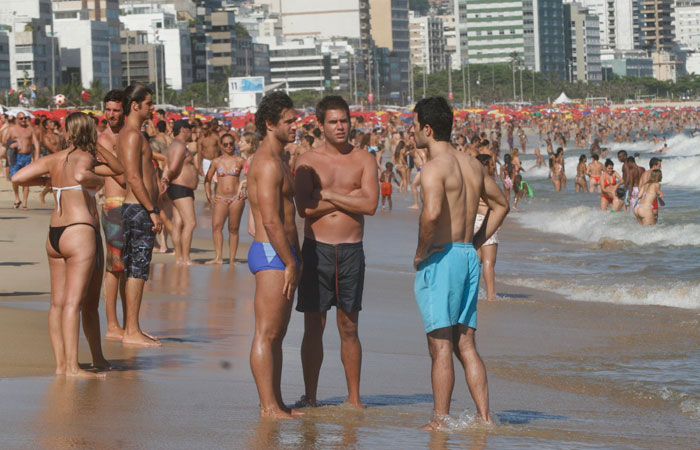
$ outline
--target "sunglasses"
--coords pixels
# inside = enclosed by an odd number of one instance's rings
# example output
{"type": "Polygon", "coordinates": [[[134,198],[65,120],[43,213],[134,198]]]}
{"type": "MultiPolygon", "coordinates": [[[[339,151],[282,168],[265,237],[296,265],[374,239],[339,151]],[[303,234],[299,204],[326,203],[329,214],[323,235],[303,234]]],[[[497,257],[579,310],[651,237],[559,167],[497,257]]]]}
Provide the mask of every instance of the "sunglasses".
{"type": "Polygon", "coordinates": [[[226,142],[222,143],[222,146],[227,147],[233,147],[234,145],[234,143],[232,142],[226,142]]]}

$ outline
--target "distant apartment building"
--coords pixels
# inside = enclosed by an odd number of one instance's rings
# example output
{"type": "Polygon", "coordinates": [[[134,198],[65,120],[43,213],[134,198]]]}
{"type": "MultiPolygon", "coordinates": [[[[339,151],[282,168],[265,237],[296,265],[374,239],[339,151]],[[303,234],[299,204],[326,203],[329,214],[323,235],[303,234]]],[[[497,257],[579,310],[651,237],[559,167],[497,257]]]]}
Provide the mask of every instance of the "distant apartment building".
{"type": "Polygon", "coordinates": [[[417,16],[413,11],[409,11],[409,18],[411,61],[411,65],[424,68],[428,74],[437,72],[445,69],[449,57],[446,53],[446,48],[443,24],[440,18],[429,16],[417,16]]]}
{"type": "Polygon", "coordinates": [[[654,67],[652,58],[648,56],[647,52],[642,50],[607,50],[601,53],[601,64],[603,71],[603,80],[607,78],[606,73],[613,73],[621,77],[629,76],[642,77],[652,77],[654,74],[654,67]]]}
{"type": "Polygon", "coordinates": [[[490,0],[455,0],[455,18],[458,48],[457,52],[463,64],[468,60],[469,63],[509,63],[521,65],[531,70],[550,74],[557,78],[563,79],[566,75],[563,5],[561,0],[505,0],[501,2],[490,0]]]}
{"type": "MultiPolygon", "coordinates": [[[[95,40],[101,42],[105,39],[109,42],[107,72],[112,77],[102,84],[107,88],[121,86],[120,45],[119,0],[53,0],[53,12],[55,20],[75,20],[99,22],[104,25],[93,24],[90,28],[104,30],[104,34],[95,40]],[[80,11],[80,18],[76,15],[80,11]]],[[[75,45],[76,37],[69,37],[70,45],[75,45]]],[[[104,44],[97,44],[100,48],[104,44]]],[[[88,26],[83,24],[83,28],[88,26]]]]}
{"type": "Polygon", "coordinates": [[[669,52],[673,50],[674,43],[673,18],[672,14],[674,7],[674,0],[641,0],[642,30],[642,48],[646,50],[660,52],[669,52]]]}
{"type": "Polygon", "coordinates": [[[642,48],[642,14],[641,9],[643,0],[580,0],[580,4],[589,10],[591,14],[598,17],[601,49],[606,50],[630,50],[642,48]]]}
{"type": "Polygon", "coordinates": [[[64,9],[58,17],[54,19],[54,30],[61,49],[60,68],[64,82],[79,83],[83,88],[88,89],[92,86],[93,82],[99,82],[104,89],[121,86],[114,86],[114,80],[121,80],[120,73],[112,73],[115,67],[120,67],[119,63],[110,65],[110,61],[120,57],[119,53],[113,55],[111,51],[111,40],[108,23],[90,18],[86,9],[71,11],[64,9]]]}
{"type": "Polygon", "coordinates": [[[1,0],[0,5],[0,23],[5,24],[8,35],[9,63],[10,69],[11,87],[15,89],[27,86],[47,87],[52,85],[52,72],[55,76],[54,80],[57,85],[60,81],[60,72],[59,68],[60,58],[59,49],[55,38],[50,37],[50,28],[52,20],[52,7],[51,0],[1,0]]]}
{"type": "MultiPolygon", "coordinates": [[[[370,15],[371,33],[375,47],[388,49],[390,54],[398,58],[398,66],[389,72],[390,79],[385,88],[389,92],[378,92],[379,95],[386,94],[391,98],[406,98],[408,93],[410,74],[409,76],[411,54],[410,45],[409,16],[408,0],[370,0],[370,15]]],[[[380,69],[377,64],[375,68],[380,69]]]]}
{"type": "Polygon", "coordinates": [[[121,57],[122,77],[124,85],[129,85],[135,82],[139,82],[154,87],[162,84],[165,75],[164,52],[163,44],[157,43],[149,43],[148,33],[146,31],[130,30],[121,30],[121,57]]]}
{"type": "Polygon", "coordinates": [[[179,91],[193,82],[192,51],[189,30],[186,23],[178,20],[177,12],[172,4],[137,5],[132,4],[123,6],[120,19],[125,28],[134,31],[138,30],[147,32],[148,38],[148,43],[162,43],[165,51],[165,63],[166,83],[172,89],[179,91]]]}
{"type": "Polygon", "coordinates": [[[565,23],[570,25],[565,29],[565,41],[567,57],[567,79],[571,82],[577,81],[582,82],[597,82],[602,80],[599,18],[591,13],[587,8],[583,8],[580,4],[573,3],[564,5],[564,15],[565,23]]]}
{"type": "Polygon", "coordinates": [[[444,49],[445,54],[449,56],[453,71],[454,70],[459,70],[461,66],[461,59],[459,54],[457,51],[457,36],[455,24],[455,18],[454,14],[444,14],[435,17],[442,20],[444,41],[445,44],[444,49]]]}
{"type": "Polygon", "coordinates": [[[682,49],[694,51],[700,51],[700,0],[677,0],[673,14],[673,27],[675,31],[676,41],[682,49]]]}
{"type": "Polygon", "coordinates": [[[0,91],[8,91],[12,87],[10,65],[10,32],[7,28],[0,27],[0,91]]]}

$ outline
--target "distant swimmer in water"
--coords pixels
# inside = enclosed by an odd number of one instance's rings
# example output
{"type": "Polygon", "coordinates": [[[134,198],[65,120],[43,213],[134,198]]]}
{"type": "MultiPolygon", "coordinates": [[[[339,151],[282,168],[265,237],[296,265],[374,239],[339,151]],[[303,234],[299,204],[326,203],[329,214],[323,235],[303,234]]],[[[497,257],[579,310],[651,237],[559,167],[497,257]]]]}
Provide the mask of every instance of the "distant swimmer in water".
{"type": "Polygon", "coordinates": [[[585,177],[588,171],[586,165],[587,159],[585,155],[580,155],[579,162],[577,166],[577,173],[575,181],[575,190],[577,193],[581,191],[588,192],[588,185],[585,177]]]}
{"type": "Polygon", "coordinates": [[[656,154],[666,153],[668,150],[668,144],[666,143],[664,143],[662,147],[659,149],[651,153],[656,154]]]}
{"type": "MultiPolygon", "coordinates": [[[[650,170],[646,171],[642,173],[640,178],[639,185],[642,186],[648,181],[651,174],[653,170],[661,170],[662,159],[656,157],[652,157],[649,163],[650,170]]],[[[653,201],[653,210],[655,218],[655,222],[659,221],[658,220],[658,209],[659,201],[653,201]]],[[[661,201],[662,206],[664,201],[661,201]]]]}
{"type": "Polygon", "coordinates": [[[657,224],[657,218],[654,213],[654,204],[659,203],[664,206],[663,199],[664,195],[660,188],[660,183],[662,180],[662,172],[658,169],[652,169],[650,174],[645,184],[641,186],[639,194],[639,201],[633,212],[639,224],[651,226],[657,224]]]}
{"type": "Polygon", "coordinates": [[[544,166],[544,160],[542,154],[541,154],[539,149],[534,149],[534,153],[537,158],[536,163],[531,167],[527,170],[530,170],[544,166]]]}
{"type": "Polygon", "coordinates": [[[611,159],[607,159],[605,163],[605,168],[601,188],[601,194],[600,209],[603,211],[608,211],[608,208],[612,206],[614,199],[616,195],[615,191],[617,185],[622,183],[623,179],[618,173],[614,171],[614,164],[611,159]]]}
{"type": "Polygon", "coordinates": [[[600,163],[598,154],[592,156],[593,161],[588,165],[588,169],[587,173],[589,177],[589,192],[595,192],[596,190],[601,193],[601,184],[600,182],[604,167],[602,163],[600,163]]]}

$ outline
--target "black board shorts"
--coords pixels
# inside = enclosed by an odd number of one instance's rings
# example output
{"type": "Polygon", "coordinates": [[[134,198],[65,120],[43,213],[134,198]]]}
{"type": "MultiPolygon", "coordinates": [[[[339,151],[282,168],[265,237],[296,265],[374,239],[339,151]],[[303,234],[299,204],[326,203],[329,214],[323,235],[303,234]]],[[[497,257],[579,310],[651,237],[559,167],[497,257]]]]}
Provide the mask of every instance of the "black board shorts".
{"type": "Polygon", "coordinates": [[[328,244],[305,238],[301,251],[303,264],[298,291],[297,311],[304,312],[327,312],[333,305],[348,313],[359,312],[362,308],[362,301],[365,267],[365,258],[362,242],[354,243],[328,244]]]}
{"type": "Polygon", "coordinates": [[[122,223],[124,242],[122,252],[125,274],[127,278],[137,278],[148,280],[153,247],[155,242],[155,234],[150,216],[144,207],[138,203],[124,203],[122,206],[122,223]]]}
{"type": "Polygon", "coordinates": [[[167,193],[171,200],[174,200],[190,196],[194,199],[194,193],[193,189],[181,185],[175,184],[171,184],[167,189],[167,193]]]}

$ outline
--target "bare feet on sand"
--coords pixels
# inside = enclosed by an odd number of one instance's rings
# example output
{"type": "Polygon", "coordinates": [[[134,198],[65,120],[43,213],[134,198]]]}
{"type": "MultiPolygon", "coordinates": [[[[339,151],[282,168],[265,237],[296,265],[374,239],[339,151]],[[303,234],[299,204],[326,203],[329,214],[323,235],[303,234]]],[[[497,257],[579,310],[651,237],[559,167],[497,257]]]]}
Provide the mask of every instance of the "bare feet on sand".
{"type": "Polygon", "coordinates": [[[93,368],[105,371],[109,371],[114,369],[114,367],[107,360],[103,358],[102,360],[97,361],[93,361],[92,366],[93,368]]]}
{"type": "Polygon", "coordinates": [[[106,378],[106,373],[97,373],[79,369],[76,371],[66,371],[65,375],[66,377],[77,378],[100,379],[106,378]]]}
{"type": "Polygon", "coordinates": [[[162,346],[162,343],[156,339],[153,339],[147,336],[145,333],[132,334],[134,335],[125,334],[122,340],[123,345],[137,346],[144,347],[158,347],[162,346]]]}
{"type": "Polygon", "coordinates": [[[300,411],[294,409],[284,408],[266,408],[268,409],[261,408],[260,413],[260,418],[281,419],[287,420],[292,419],[296,416],[304,415],[304,413],[300,411]]]}
{"type": "Polygon", "coordinates": [[[498,297],[494,296],[490,297],[489,298],[488,296],[487,301],[492,302],[498,301],[498,297]]]}
{"type": "Polygon", "coordinates": [[[184,265],[194,265],[195,263],[190,259],[191,260],[187,260],[177,261],[177,264],[184,265]]]}
{"type": "Polygon", "coordinates": [[[407,208],[412,209],[419,209],[419,205],[415,204],[411,205],[407,208]]]}
{"type": "Polygon", "coordinates": [[[108,328],[105,334],[105,339],[110,340],[115,340],[120,341],[122,340],[124,335],[124,331],[122,328],[118,327],[119,328],[108,328]]]}
{"type": "Polygon", "coordinates": [[[206,265],[214,265],[223,264],[223,260],[221,259],[214,258],[205,262],[206,265]]]}

